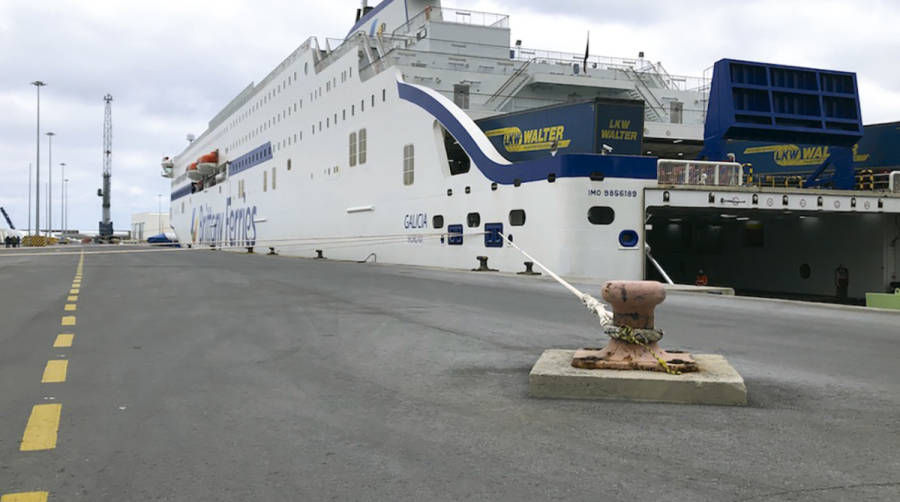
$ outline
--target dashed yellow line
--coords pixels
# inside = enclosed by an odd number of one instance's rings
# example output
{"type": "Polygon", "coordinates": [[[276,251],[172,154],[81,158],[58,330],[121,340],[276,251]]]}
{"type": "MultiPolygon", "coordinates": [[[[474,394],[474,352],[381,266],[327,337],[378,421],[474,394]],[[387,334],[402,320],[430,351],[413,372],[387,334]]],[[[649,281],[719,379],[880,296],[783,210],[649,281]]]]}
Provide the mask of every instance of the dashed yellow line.
{"type": "Polygon", "coordinates": [[[67,304],[64,306],[64,310],[67,311],[76,311],[77,309],[77,305],[75,304],[67,304]]]}
{"type": "Polygon", "coordinates": [[[78,300],[78,296],[76,295],[71,295],[67,296],[67,301],[72,302],[77,302],[78,300]]]}
{"type": "Polygon", "coordinates": [[[58,335],[55,340],[53,346],[55,348],[67,348],[72,347],[74,339],[74,334],[63,333],[58,335]]]}
{"type": "Polygon", "coordinates": [[[75,295],[79,294],[80,290],[79,288],[72,288],[74,289],[70,289],[69,294],[74,295],[75,295]]]}
{"type": "Polygon", "coordinates": [[[45,367],[41,383],[61,383],[66,381],[68,360],[49,360],[45,367]]]}
{"type": "Polygon", "coordinates": [[[47,502],[49,494],[49,492],[24,492],[20,493],[16,493],[3,495],[0,498],[0,502],[47,502]]]}
{"type": "Polygon", "coordinates": [[[76,316],[63,316],[61,320],[61,325],[64,326],[72,326],[76,325],[76,316]]]}
{"type": "Polygon", "coordinates": [[[52,449],[56,447],[61,411],[61,404],[40,404],[34,406],[26,426],[20,448],[21,451],[35,451],[52,449]]]}

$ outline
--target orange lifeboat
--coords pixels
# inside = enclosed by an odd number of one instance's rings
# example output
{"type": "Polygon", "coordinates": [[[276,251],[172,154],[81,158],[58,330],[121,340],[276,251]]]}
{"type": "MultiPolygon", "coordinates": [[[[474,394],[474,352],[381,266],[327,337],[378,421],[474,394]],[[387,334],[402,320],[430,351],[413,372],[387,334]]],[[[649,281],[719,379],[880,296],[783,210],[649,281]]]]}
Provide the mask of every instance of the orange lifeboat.
{"type": "Polygon", "coordinates": [[[200,157],[198,160],[199,163],[218,163],[218,150],[211,152],[200,157]]]}
{"type": "Polygon", "coordinates": [[[214,151],[200,157],[197,162],[197,170],[204,176],[208,176],[214,174],[217,167],[218,155],[218,151],[214,151]]]}
{"type": "Polygon", "coordinates": [[[197,166],[197,162],[193,162],[187,167],[186,172],[188,176],[191,180],[199,180],[203,178],[202,174],[198,171],[197,166]]]}

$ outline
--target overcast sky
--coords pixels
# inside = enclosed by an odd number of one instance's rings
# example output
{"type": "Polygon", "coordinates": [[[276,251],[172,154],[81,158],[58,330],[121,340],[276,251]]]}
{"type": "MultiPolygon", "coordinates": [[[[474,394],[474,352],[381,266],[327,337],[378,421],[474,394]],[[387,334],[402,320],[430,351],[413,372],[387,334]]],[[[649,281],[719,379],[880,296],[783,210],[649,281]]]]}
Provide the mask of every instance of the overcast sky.
{"type": "MultiPolygon", "coordinates": [[[[112,212],[116,230],[129,230],[131,213],[156,210],[159,193],[166,208],[170,181],[159,176],[161,156],[178,153],[185,145],[185,133],[201,134],[210,118],[251,81],[258,81],[309,36],[342,38],[352,23],[358,1],[253,0],[249,1],[212,0],[168,1],[1,0],[0,17],[0,206],[6,207],[18,228],[26,227],[28,165],[35,162],[35,88],[28,83],[39,79],[49,83],[41,92],[41,148],[42,182],[47,180],[47,131],[53,131],[54,228],[59,222],[59,162],[65,162],[69,186],[69,227],[96,231],[101,209],[96,190],[101,185],[103,94],[112,93],[114,122],[112,212]]],[[[585,33],[591,30],[591,54],[632,57],[642,50],[652,61],[662,61],[671,74],[698,76],[717,59],[729,57],[858,72],[864,123],[900,120],[900,1],[689,0],[673,1],[646,0],[612,1],[586,0],[555,2],[530,0],[506,1],[456,0],[445,6],[509,14],[513,40],[521,39],[525,47],[570,52],[583,52],[585,33]]]]}

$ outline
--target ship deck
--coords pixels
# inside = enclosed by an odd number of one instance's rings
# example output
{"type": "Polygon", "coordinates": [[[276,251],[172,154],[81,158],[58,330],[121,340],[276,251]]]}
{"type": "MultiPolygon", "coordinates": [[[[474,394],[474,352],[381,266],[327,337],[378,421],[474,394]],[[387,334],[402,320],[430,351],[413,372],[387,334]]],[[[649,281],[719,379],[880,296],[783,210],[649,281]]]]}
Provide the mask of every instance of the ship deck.
{"type": "MultiPolygon", "coordinates": [[[[544,349],[596,345],[601,339],[595,322],[572,296],[549,279],[205,251],[163,250],[91,254],[95,251],[126,249],[87,246],[76,311],[63,311],[79,259],[78,246],[47,251],[11,250],[0,255],[0,493],[46,489],[54,500],[749,500],[887,500],[900,498],[900,369],[897,345],[900,314],[831,306],[672,292],[657,312],[657,324],[667,332],[663,347],[724,354],[745,379],[751,404],[743,408],[600,401],[536,400],[527,396],[529,370],[544,349]],[[50,451],[18,451],[33,405],[62,404],[57,445],[50,451]],[[69,360],[64,383],[40,383],[47,360],[69,360]],[[71,348],[52,348],[56,335],[67,332],[75,334],[71,348]],[[76,315],[75,326],[59,327],[63,315],[76,315]]],[[[598,284],[581,284],[585,290],[599,294],[598,284]]]]}

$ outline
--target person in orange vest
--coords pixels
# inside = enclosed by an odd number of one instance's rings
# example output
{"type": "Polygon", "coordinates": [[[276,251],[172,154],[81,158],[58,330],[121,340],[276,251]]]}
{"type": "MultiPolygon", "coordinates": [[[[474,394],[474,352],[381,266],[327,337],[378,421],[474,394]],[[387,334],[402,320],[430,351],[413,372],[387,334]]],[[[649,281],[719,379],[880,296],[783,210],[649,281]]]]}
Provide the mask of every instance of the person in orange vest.
{"type": "Polygon", "coordinates": [[[703,269],[699,269],[695,281],[695,285],[700,286],[707,286],[708,284],[708,277],[705,273],[703,269]]]}

